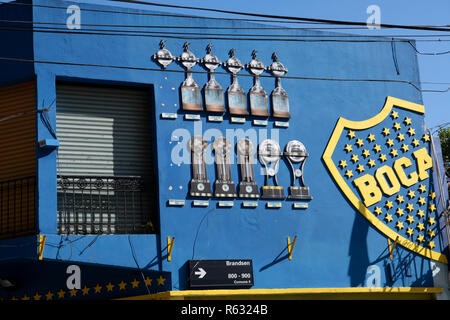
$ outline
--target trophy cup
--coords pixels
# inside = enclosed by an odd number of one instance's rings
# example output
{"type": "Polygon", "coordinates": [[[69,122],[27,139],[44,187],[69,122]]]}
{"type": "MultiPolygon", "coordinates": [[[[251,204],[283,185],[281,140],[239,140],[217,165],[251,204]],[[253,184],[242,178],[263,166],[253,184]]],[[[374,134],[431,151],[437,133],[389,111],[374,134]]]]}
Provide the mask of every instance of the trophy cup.
{"type": "Polygon", "coordinates": [[[309,156],[304,145],[299,141],[293,140],[288,142],[286,146],[284,155],[288,161],[290,165],[292,172],[292,177],[293,177],[291,186],[289,188],[289,194],[288,199],[295,199],[308,200],[312,199],[309,192],[309,188],[305,186],[303,175],[303,170],[307,157],[309,156]],[[294,168],[294,164],[298,164],[296,163],[301,163],[300,168],[296,169],[294,168]],[[298,177],[300,181],[300,186],[296,186],[295,183],[298,177]]]}
{"type": "Polygon", "coordinates": [[[176,59],[171,53],[169,50],[165,49],[165,44],[166,40],[161,40],[159,44],[160,45],[160,49],[157,53],[153,55],[153,59],[157,61],[163,68],[164,69],[173,61],[176,59]]]}
{"type": "Polygon", "coordinates": [[[262,188],[262,199],[284,199],[284,188],[278,185],[277,176],[276,176],[278,169],[279,161],[282,155],[281,150],[279,144],[275,141],[271,139],[265,139],[259,146],[258,154],[260,161],[263,165],[265,170],[265,184],[262,188]],[[275,185],[273,186],[269,186],[269,177],[273,178],[275,185]]]}
{"type": "Polygon", "coordinates": [[[191,196],[202,197],[208,197],[212,196],[210,183],[207,177],[206,172],[205,155],[204,153],[207,146],[206,140],[201,136],[194,136],[189,140],[188,144],[188,148],[191,152],[192,178],[189,185],[189,191],[191,196]]]}
{"type": "Polygon", "coordinates": [[[205,84],[204,89],[204,93],[206,110],[212,112],[225,112],[223,90],[219,83],[215,79],[215,75],[214,70],[222,63],[215,55],[211,53],[212,49],[212,45],[208,44],[207,49],[207,54],[202,60],[201,58],[201,62],[209,71],[209,81],[205,84]]]}
{"type": "Polygon", "coordinates": [[[240,167],[241,179],[239,186],[239,198],[259,198],[260,194],[259,193],[258,187],[254,179],[254,170],[252,161],[254,148],[253,143],[249,139],[243,138],[237,142],[238,163],[240,167]]]}
{"type": "Polygon", "coordinates": [[[227,92],[227,97],[229,108],[230,114],[235,115],[248,115],[247,106],[247,101],[246,94],[242,87],[239,84],[237,78],[237,73],[244,67],[240,61],[240,60],[235,57],[235,50],[234,48],[229,51],[230,58],[223,64],[232,74],[232,84],[228,87],[227,92]]]}
{"type": "Polygon", "coordinates": [[[258,116],[269,116],[268,105],[268,97],[266,92],[261,85],[259,76],[266,68],[262,62],[256,58],[257,50],[253,50],[252,54],[253,60],[248,64],[246,66],[254,76],[254,86],[250,89],[249,93],[250,101],[250,107],[251,115],[258,116]]]}
{"type": "Polygon", "coordinates": [[[274,117],[285,118],[290,118],[289,107],[289,100],[287,92],[283,89],[281,85],[281,81],[280,77],[284,76],[288,71],[278,60],[277,52],[274,52],[272,56],[273,61],[272,65],[268,68],[271,72],[276,78],[276,88],[272,91],[271,95],[272,101],[272,114],[274,117]]]}
{"type": "Polygon", "coordinates": [[[194,67],[198,60],[193,53],[189,51],[189,42],[184,42],[184,52],[177,59],[186,69],[186,77],[181,86],[182,109],[190,111],[203,111],[202,105],[200,88],[193,78],[192,75],[191,68],[194,67]]]}
{"type": "Polygon", "coordinates": [[[217,176],[216,180],[214,184],[214,197],[236,197],[235,186],[234,182],[231,180],[230,163],[230,158],[229,154],[231,149],[231,145],[229,141],[224,137],[219,137],[214,140],[212,145],[215,155],[216,170],[217,176]]]}

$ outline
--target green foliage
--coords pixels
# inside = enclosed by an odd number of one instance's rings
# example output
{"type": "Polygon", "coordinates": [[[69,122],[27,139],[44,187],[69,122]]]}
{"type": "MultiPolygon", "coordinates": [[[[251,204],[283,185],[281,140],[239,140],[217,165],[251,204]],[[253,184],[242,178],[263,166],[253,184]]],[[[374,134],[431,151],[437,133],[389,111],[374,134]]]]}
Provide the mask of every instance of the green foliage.
{"type": "Polygon", "coordinates": [[[446,127],[448,128],[440,128],[438,132],[438,134],[441,144],[443,159],[445,163],[449,162],[450,160],[450,127],[446,127]]]}

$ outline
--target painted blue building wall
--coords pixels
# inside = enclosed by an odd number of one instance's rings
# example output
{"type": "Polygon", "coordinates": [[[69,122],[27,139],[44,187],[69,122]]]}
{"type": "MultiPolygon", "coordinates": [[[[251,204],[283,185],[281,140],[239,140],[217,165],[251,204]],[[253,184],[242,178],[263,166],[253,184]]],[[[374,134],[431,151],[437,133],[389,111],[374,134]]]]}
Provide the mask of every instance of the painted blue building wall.
{"type": "MultiPolygon", "coordinates": [[[[253,259],[255,288],[357,287],[366,285],[367,269],[372,264],[383,269],[381,286],[433,286],[429,260],[398,245],[394,257],[395,277],[390,281],[384,272],[389,256],[386,238],[353,208],[333,181],[321,158],[338,117],[359,121],[373,117],[381,110],[387,95],[422,104],[421,93],[410,84],[389,82],[335,81],[282,78],[282,85],[289,95],[291,116],[289,128],[274,128],[274,118],[269,117],[267,127],[254,127],[249,119],[243,124],[231,124],[226,113],[222,123],[207,122],[207,113],[201,113],[201,121],[184,120],[180,107],[179,87],[185,76],[180,65],[174,62],[164,72],[151,57],[159,48],[159,40],[167,39],[166,47],[175,56],[181,55],[186,39],[154,36],[85,35],[76,33],[89,28],[88,24],[122,25],[197,26],[205,33],[223,32],[206,28],[212,25],[226,27],[249,27],[257,25],[248,22],[160,16],[146,8],[133,9],[76,2],[81,8],[81,30],[67,30],[64,25],[69,16],[64,9],[34,6],[32,10],[33,21],[61,23],[62,33],[37,32],[23,44],[29,49],[32,45],[34,60],[70,63],[66,64],[38,63],[19,66],[27,74],[33,66],[37,81],[37,100],[47,106],[56,99],[55,84],[59,79],[129,85],[138,84],[154,86],[154,101],[149,104],[155,117],[155,141],[158,178],[160,233],[155,235],[130,235],[71,236],[57,235],[56,171],[56,151],[38,152],[38,232],[47,236],[44,258],[59,259],[134,267],[131,240],[140,267],[172,272],[173,291],[187,289],[186,261],[192,259],[253,259]],[[235,199],[233,208],[217,208],[218,199],[209,199],[209,206],[205,208],[192,207],[188,191],[191,169],[189,164],[177,165],[170,156],[175,148],[195,134],[203,134],[210,144],[216,137],[236,129],[257,131],[260,140],[278,136],[282,149],[289,140],[299,140],[306,146],[309,156],[304,169],[304,178],[313,198],[305,210],[292,210],[292,202],[282,200],[282,209],[267,209],[265,200],[260,200],[257,208],[241,208],[242,199],[235,199]],[[298,236],[291,260],[287,258],[286,239],[298,236]],[[171,263],[166,260],[168,236],[175,237],[171,263]],[[184,207],[168,207],[168,199],[187,199],[184,207]],[[178,113],[178,119],[170,120],[160,118],[162,112],[178,113]],[[129,14],[94,11],[88,9],[129,12],[129,14]],[[411,265],[411,276],[406,276],[404,265],[411,265]],[[110,67],[81,66],[75,64],[101,65],[110,67]]],[[[391,42],[317,42],[189,39],[191,51],[201,59],[209,42],[214,45],[213,51],[221,61],[226,61],[230,48],[236,48],[236,56],[244,63],[251,61],[251,51],[256,49],[260,60],[267,66],[272,63],[271,56],[275,50],[280,60],[289,70],[288,77],[372,79],[396,79],[419,84],[419,71],[415,52],[407,42],[397,43],[393,49],[391,42]]],[[[332,36],[336,34],[303,30],[269,30],[263,32],[278,35],[332,36]]],[[[278,179],[287,192],[291,177],[286,163],[281,161],[278,179]]],[[[247,69],[239,72],[239,82],[247,92],[253,85],[253,79],[247,69]]],[[[231,75],[219,67],[216,78],[225,90],[231,82],[231,75]]],[[[269,94],[275,86],[275,78],[265,76],[260,82],[269,94]]],[[[38,140],[52,137],[47,128],[38,120],[38,140]]],[[[212,184],[216,177],[214,163],[210,161],[207,167],[208,177],[212,184]]],[[[207,82],[207,73],[194,73],[194,78],[201,87],[207,82]]],[[[260,187],[264,184],[264,177],[259,174],[261,166],[258,162],[255,166],[255,178],[260,187]]],[[[231,166],[233,182],[239,183],[237,162],[231,166]]],[[[235,32],[247,38],[258,32],[243,29],[235,32]]],[[[57,104],[49,113],[51,123],[55,128],[57,104]]],[[[37,0],[34,4],[54,6],[53,1],[37,0]]],[[[66,8],[73,3],[60,1],[58,7],[66,8]]],[[[192,71],[206,71],[198,63],[192,71]]],[[[18,62],[12,62],[6,65],[11,70],[18,62]]]]}

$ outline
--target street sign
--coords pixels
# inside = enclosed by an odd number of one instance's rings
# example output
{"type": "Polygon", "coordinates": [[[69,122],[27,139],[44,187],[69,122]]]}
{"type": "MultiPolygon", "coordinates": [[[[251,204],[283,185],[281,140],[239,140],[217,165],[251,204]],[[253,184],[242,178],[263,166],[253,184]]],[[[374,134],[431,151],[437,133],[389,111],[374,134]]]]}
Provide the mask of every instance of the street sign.
{"type": "Polygon", "coordinates": [[[248,259],[233,259],[231,260],[189,260],[189,267],[188,284],[190,288],[248,288],[254,285],[252,260],[248,259]]]}

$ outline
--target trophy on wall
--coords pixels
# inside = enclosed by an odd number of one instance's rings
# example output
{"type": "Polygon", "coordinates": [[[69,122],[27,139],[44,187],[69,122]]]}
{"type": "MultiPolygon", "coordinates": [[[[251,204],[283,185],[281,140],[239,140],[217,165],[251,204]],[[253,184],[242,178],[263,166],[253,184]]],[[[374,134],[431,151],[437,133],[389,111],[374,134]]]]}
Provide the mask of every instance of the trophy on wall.
{"type": "Polygon", "coordinates": [[[292,172],[292,183],[289,189],[289,199],[297,199],[308,200],[312,199],[312,198],[309,192],[309,188],[305,186],[303,174],[303,170],[307,157],[309,156],[304,145],[299,141],[293,140],[288,142],[286,146],[284,155],[288,161],[290,165],[292,172]],[[293,164],[297,164],[301,162],[300,168],[295,169],[293,164]],[[297,178],[300,180],[300,186],[295,185],[297,178]]]}
{"type": "Polygon", "coordinates": [[[201,58],[201,62],[209,71],[209,81],[205,84],[204,89],[204,93],[206,110],[212,112],[225,112],[223,90],[219,83],[215,79],[215,75],[214,70],[222,63],[215,55],[211,53],[212,49],[212,45],[208,44],[207,49],[207,54],[202,60],[201,58]]]}
{"type": "Polygon", "coordinates": [[[259,75],[263,73],[266,68],[262,62],[257,59],[257,51],[253,49],[252,56],[253,58],[250,63],[246,65],[246,66],[254,76],[254,86],[250,89],[249,93],[250,103],[250,107],[251,115],[258,116],[269,116],[268,101],[268,96],[265,90],[261,85],[259,75]]]}
{"type": "Polygon", "coordinates": [[[181,91],[182,109],[190,111],[203,111],[202,102],[200,88],[193,78],[192,75],[191,68],[194,67],[198,60],[195,56],[189,49],[190,42],[184,42],[184,52],[177,59],[186,69],[186,77],[181,86],[181,91]]]}
{"type": "Polygon", "coordinates": [[[153,55],[153,59],[157,61],[163,68],[164,69],[173,61],[176,59],[171,53],[169,50],[165,49],[165,44],[166,40],[161,40],[159,44],[160,45],[160,49],[157,53],[153,55]]]}
{"type": "Polygon", "coordinates": [[[188,148],[191,152],[192,178],[189,185],[189,191],[191,196],[204,197],[211,197],[211,188],[209,180],[207,179],[205,157],[205,152],[207,145],[207,143],[203,136],[193,136],[188,142],[188,148]]]}
{"type": "Polygon", "coordinates": [[[227,97],[229,109],[230,114],[235,115],[248,115],[247,106],[247,99],[246,94],[242,87],[238,84],[237,74],[244,67],[240,60],[235,57],[235,50],[234,48],[229,51],[230,58],[223,64],[232,74],[232,84],[228,87],[227,92],[227,97]]]}
{"type": "Polygon", "coordinates": [[[278,57],[275,51],[272,56],[273,61],[272,65],[268,68],[271,72],[276,78],[276,85],[275,89],[271,92],[272,104],[272,114],[274,117],[285,118],[290,118],[289,105],[289,100],[287,92],[283,89],[281,85],[281,81],[280,77],[284,76],[288,72],[287,68],[285,68],[283,64],[278,61],[278,57]]]}
{"type": "Polygon", "coordinates": [[[237,142],[237,146],[238,162],[240,168],[241,180],[239,184],[239,197],[244,198],[259,198],[260,194],[259,193],[258,187],[254,179],[254,174],[253,161],[252,163],[254,148],[253,144],[248,138],[242,138],[237,142]]]}
{"type": "Polygon", "coordinates": [[[235,197],[236,195],[234,182],[231,180],[230,163],[230,155],[231,145],[229,141],[224,137],[219,137],[214,140],[212,147],[215,153],[216,173],[216,180],[214,184],[214,197],[235,197]]]}
{"type": "Polygon", "coordinates": [[[259,158],[264,168],[265,178],[265,184],[262,188],[262,199],[284,199],[284,188],[278,185],[277,177],[277,173],[280,159],[282,154],[279,144],[275,141],[271,139],[266,139],[260,143],[258,151],[259,158]],[[269,180],[271,176],[274,181],[275,186],[269,186],[269,180]]]}

